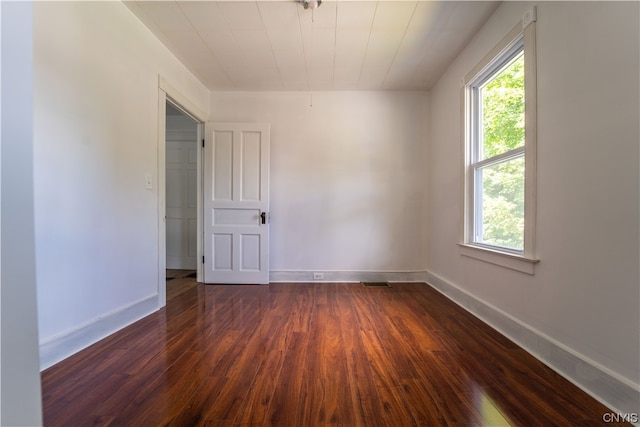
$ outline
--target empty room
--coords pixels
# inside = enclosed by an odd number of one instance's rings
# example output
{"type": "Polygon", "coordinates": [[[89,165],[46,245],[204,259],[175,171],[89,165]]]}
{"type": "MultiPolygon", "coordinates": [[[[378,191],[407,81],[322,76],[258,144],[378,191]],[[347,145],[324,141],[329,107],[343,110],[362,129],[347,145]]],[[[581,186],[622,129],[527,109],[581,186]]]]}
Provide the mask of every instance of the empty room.
{"type": "Polygon", "coordinates": [[[639,2],[411,1],[136,1],[1,2],[1,322],[1,426],[519,426],[640,425],[640,6],[639,2]]]}

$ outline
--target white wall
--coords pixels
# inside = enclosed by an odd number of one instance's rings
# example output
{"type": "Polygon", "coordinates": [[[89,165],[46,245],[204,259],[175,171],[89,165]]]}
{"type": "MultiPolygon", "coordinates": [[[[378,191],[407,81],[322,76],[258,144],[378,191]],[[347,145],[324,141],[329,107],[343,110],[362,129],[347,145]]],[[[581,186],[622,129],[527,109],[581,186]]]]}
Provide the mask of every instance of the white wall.
{"type": "Polygon", "coordinates": [[[171,85],[203,111],[208,107],[208,90],[119,2],[36,2],[34,6],[34,157],[37,289],[42,363],[45,367],[142,316],[158,308],[158,235],[158,75],[162,75],[171,85]],[[145,174],[152,174],[154,189],[145,189],[145,174]]]}
{"type": "Polygon", "coordinates": [[[28,2],[2,2],[0,6],[1,16],[1,90],[2,96],[1,113],[1,208],[1,295],[0,390],[0,426],[42,426],[41,398],[38,351],[38,329],[36,307],[36,276],[33,267],[35,256],[34,233],[33,182],[32,80],[33,70],[32,47],[32,4],[28,2]]]}
{"type": "Polygon", "coordinates": [[[211,95],[210,115],[211,121],[267,122],[271,124],[271,219],[270,264],[272,280],[311,280],[310,270],[324,272],[327,280],[411,279],[417,277],[410,272],[425,270],[424,232],[426,176],[426,134],[428,118],[428,97],[426,93],[366,93],[344,92],[313,93],[313,107],[309,93],[225,93],[211,95]]]}
{"type": "Polygon", "coordinates": [[[461,174],[462,157],[460,103],[461,79],[519,20],[531,4],[518,2],[502,3],[495,14],[445,73],[431,93],[431,118],[429,178],[430,210],[429,269],[432,283],[522,343],[548,363],[616,408],[638,412],[640,296],[639,251],[639,22],[638,3],[588,2],[542,2],[538,4],[537,41],[538,73],[538,191],[537,254],[541,261],[531,276],[461,256],[458,251],[462,209],[461,174]]]}

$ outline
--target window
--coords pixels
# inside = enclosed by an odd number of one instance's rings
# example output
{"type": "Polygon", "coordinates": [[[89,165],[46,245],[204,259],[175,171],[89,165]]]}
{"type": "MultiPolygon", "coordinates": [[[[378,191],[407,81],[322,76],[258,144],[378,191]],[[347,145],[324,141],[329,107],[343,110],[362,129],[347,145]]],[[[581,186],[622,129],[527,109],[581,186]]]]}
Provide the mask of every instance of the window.
{"type": "Polygon", "coordinates": [[[536,14],[533,8],[523,20],[523,24],[528,18],[526,29],[520,24],[510,32],[492,52],[479,63],[465,79],[464,94],[465,110],[465,218],[462,254],[532,274],[534,260],[535,190],[535,26],[530,18],[536,14]]]}
{"type": "Polygon", "coordinates": [[[522,43],[518,42],[512,50],[508,52],[482,76],[471,83],[470,88],[471,105],[470,178],[472,182],[473,197],[471,201],[473,211],[471,243],[522,254],[524,248],[524,233],[525,111],[524,53],[522,43]]]}

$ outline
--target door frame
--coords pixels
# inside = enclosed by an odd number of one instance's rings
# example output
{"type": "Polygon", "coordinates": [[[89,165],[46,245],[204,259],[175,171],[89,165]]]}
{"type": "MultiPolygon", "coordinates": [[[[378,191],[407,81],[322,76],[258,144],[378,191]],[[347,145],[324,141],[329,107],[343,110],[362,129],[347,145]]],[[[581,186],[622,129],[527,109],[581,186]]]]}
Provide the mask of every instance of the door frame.
{"type": "MultiPolygon", "coordinates": [[[[166,105],[167,101],[198,123],[197,128],[197,141],[201,141],[204,136],[204,124],[207,120],[207,115],[196,106],[190,99],[179,92],[160,75],[158,81],[158,131],[157,151],[158,163],[157,167],[158,217],[158,270],[157,274],[158,308],[164,307],[166,303],[166,105]]],[[[202,177],[203,170],[202,165],[203,157],[201,148],[197,152],[197,193],[198,197],[197,204],[197,259],[202,259],[204,251],[202,233],[203,235],[203,200],[202,177]]],[[[203,264],[197,261],[197,282],[203,282],[203,264]]]]}

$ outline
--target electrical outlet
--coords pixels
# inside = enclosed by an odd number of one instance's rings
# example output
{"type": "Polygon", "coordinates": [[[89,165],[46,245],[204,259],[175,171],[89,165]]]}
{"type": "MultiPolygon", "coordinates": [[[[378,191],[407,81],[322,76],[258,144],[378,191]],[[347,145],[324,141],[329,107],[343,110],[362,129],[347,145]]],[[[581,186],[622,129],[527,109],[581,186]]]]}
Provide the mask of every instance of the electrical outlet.
{"type": "Polygon", "coordinates": [[[316,280],[320,280],[324,279],[324,275],[323,273],[315,272],[313,274],[313,279],[316,280]]]}

